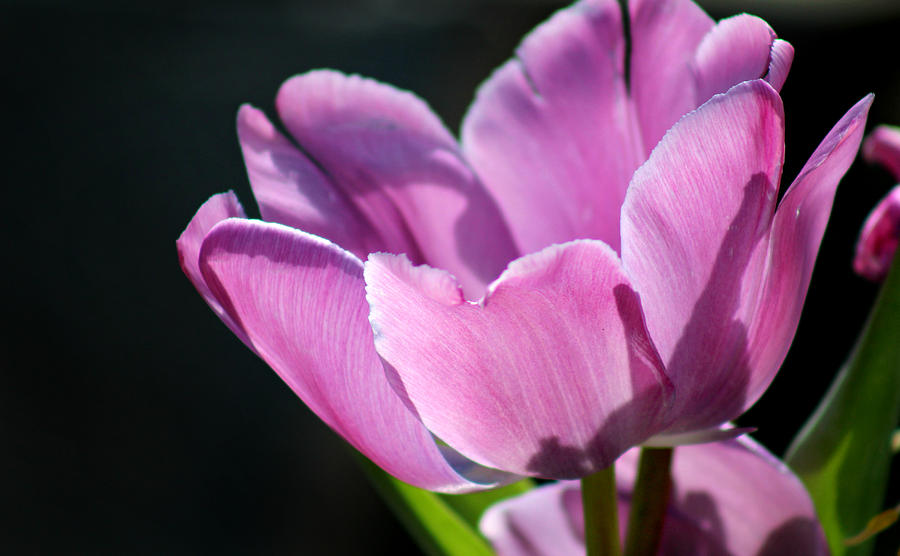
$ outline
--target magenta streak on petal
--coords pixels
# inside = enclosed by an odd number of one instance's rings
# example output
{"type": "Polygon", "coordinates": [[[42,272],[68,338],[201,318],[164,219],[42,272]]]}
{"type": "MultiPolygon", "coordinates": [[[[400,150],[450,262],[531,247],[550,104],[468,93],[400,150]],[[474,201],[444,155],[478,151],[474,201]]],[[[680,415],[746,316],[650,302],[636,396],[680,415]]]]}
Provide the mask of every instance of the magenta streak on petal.
{"type": "Polygon", "coordinates": [[[462,492],[487,488],[515,478],[507,474],[482,469],[472,470],[485,481],[478,484],[458,474],[449,464],[429,433],[390,388],[373,345],[362,275],[362,263],[357,258],[324,239],[277,224],[233,219],[218,224],[208,233],[200,252],[200,266],[204,280],[229,315],[246,333],[251,346],[320,418],[376,464],[402,480],[427,489],[448,492],[462,492]]]}
{"type": "Polygon", "coordinates": [[[608,465],[627,448],[660,430],[671,392],[653,345],[646,333],[639,302],[612,250],[601,242],[586,240],[552,247],[514,261],[492,286],[481,304],[466,303],[451,275],[433,268],[412,266],[406,258],[382,254],[371,255],[366,264],[365,276],[377,351],[391,368],[395,387],[433,433],[464,455],[484,465],[516,473],[559,478],[583,476],[608,465]]]}

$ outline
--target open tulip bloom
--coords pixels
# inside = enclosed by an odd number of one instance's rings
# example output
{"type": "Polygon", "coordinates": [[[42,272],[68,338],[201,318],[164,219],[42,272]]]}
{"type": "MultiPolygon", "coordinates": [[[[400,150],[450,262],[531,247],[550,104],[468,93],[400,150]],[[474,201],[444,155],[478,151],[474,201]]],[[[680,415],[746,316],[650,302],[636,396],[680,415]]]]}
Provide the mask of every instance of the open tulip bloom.
{"type": "Polygon", "coordinates": [[[870,99],[861,101],[832,129],[776,207],[784,153],[784,116],[779,93],[792,52],[761,20],[744,14],[715,24],[689,1],[632,2],[630,88],[625,83],[621,13],[615,0],[580,3],[558,13],[528,36],[513,58],[484,83],[463,124],[461,146],[416,96],[373,81],[324,70],[290,78],[277,94],[277,108],[298,149],[255,108],[243,106],[237,124],[250,180],[264,221],[249,220],[231,192],[206,202],[177,243],[184,270],[215,311],[322,419],[373,461],[404,481],[429,489],[453,492],[491,486],[503,478],[485,468],[549,478],[579,478],[607,466],[626,450],[649,440],[661,443],[716,429],[754,403],[770,383],[792,340],[836,186],[857,152],[870,99]]]}
{"type": "Polygon", "coordinates": [[[426,489],[454,494],[488,488],[526,476],[566,479],[591,476],[637,445],[667,446],[715,440],[737,434],[722,427],[756,402],[772,380],[792,341],[838,183],[857,153],[871,96],[857,103],[832,129],[778,202],[784,151],[784,115],[779,90],[786,77],[794,50],[758,18],[742,14],[716,23],[689,0],[630,1],[627,59],[622,10],[616,0],[593,0],[562,10],[527,36],[512,58],[483,83],[462,125],[459,143],[420,98],[369,79],[323,70],[292,77],[278,91],[276,109],[291,138],[282,135],[258,109],[242,106],[237,129],[249,177],[263,220],[248,219],[233,192],[216,195],[203,205],[177,242],[182,268],[209,305],[246,345],[266,361],[312,410],[359,451],[397,478],[426,489]]]}
{"type": "MultiPolygon", "coordinates": [[[[796,555],[811,556],[828,554],[828,549],[811,500],[803,485],[786,466],[749,438],[678,448],[672,464],[673,486],[659,551],[660,555],[796,555]]],[[[563,481],[543,486],[490,507],[481,519],[480,529],[491,542],[499,556],[562,556],[585,554],[584,525],[579,482],[563,481]]],[[[626,516],[632,501],[638,457],[637,450],[630,450],[617,461],[617,500],[622,514],[626,516]]]]}

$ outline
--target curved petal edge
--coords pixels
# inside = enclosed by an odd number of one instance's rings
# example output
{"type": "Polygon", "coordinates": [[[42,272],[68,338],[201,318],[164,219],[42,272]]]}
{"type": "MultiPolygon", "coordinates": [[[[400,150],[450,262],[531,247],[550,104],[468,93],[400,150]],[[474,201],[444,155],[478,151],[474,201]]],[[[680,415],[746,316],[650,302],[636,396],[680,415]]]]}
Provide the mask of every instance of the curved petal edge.
{"type": "Polygon", "coordinates": [[[368,323],[361,260],[326,240],[279,224],[234,219],[221,222],[208,233],[200,251],[200,269],[208,286],[232,320],[245,330],[251,347],[324,422],[375,463],[399,479],[422,488],[444,492],[463,492],[488,488],[517,478],[494,470],[486,470],[457,457],[453,467],[420,421],[411,413],[390,387],[372,342],[372,333],[368,323]]]}
{"type": "Polygon", "coordinates": [[[660,430],[672,389],[645,326],[640,301],[623,272],[617,255],[602,242],[585,240],[554,246],[512,262],[479,303],[466,302],[454,278],[444,271],[411,264],[405,257],[374,253],[365,264],[365,278],[376,348],[388,366],[395,388],[433,433],[467,457],[484,465],[526,475],[559,478],[581,477],[605,466],[630,447],[660,430]]]}

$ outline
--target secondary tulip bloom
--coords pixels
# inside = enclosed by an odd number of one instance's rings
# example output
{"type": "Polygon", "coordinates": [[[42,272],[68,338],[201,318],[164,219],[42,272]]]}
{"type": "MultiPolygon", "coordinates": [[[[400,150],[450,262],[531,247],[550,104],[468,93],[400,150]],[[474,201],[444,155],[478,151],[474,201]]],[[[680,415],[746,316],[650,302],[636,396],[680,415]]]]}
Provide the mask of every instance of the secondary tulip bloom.
{"type": "MultiPolygon", "coordinates": [[[[878,204],[864,223],[857,246],[853,266],[857,273],[873,281],[880,281],[884,279],[890,267],[900,239],[900,184],[891,190],[878,204]]],[[[867,138],[863,146],[863,155],[869,162],[878,163],[891,172],[895,180],[900,181],[900,129],[887,126],[880,126],[867,138]]]]}
{"type": "Polygon", "coordinates": [[[183,269],[213,309],[327,423],[373,461],[404,481],[429,489],[456,492],[492,486],[520,474],[565,478],[581,476],[606,466],[625,450],[656,435],[671,443],[718,426],[749,407],[768,385],[791,341],[837,182],[855,155],[869,100],[857,104],[829,134],[775,210],[783,153],[783,116],[779,94],[793,53],[760,19],[744,15],[716,23],[686,0],[651,0],[629,3],[631,55],[626,61],[622,17],[616,0],[594,0],[559,12],[524,39],[517,57],[500,68],[481,88],[463,124],[461,146],[420,99],[385,85],[328,71],[313,72],[287,80],[275,101],[280,116],[299,149],[252,106],[240,109],[238,130],[250,181],[264,221],[247,220],[233,193],[212,197],[177,241],[183,269]]]}
{"type": "MultiPolygon", "coordinates": [[[[672,469],[673,489],[663,526],[661,555],[685,554],[713,556],[729,554],[734,556],[798,554],[813,556],[828,554],[827,545],[810,497],[801,483],[786,466],[750,439],[745,437],[738,440],[682,447],[675,451],[672,469]]],[[[499,556],[576,556],[585,554],[582,503],[579,483],[566,481],[543,486],[517,497],[500,502],[487,510],[480,523],[480,529],[493,545],[499,556]]],[[[630,450],[616,464],[619,514],[627,517],[634,485],[638,458],[637,450],[630,450]]],[[[623,537],[626,523],[621,521],[623,537]]]]}

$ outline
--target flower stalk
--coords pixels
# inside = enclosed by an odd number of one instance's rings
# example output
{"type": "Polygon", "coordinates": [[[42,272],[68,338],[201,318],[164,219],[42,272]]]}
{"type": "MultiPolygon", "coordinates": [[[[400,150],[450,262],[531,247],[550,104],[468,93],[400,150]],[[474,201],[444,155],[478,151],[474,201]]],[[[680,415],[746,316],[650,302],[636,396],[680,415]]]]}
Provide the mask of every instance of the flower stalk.
{"type": "Polygon", "coordinates": [[[608,467],[581,479],[581,490],[584,516],[585,542],[587,556],[621,556],[618,517],[618,501],[616,487],[614,464],[608,467]]]}
{"type": "Polygon", "coordinates": [[[671,464],[674,448],[642,448],[638,472],[632,499],[625,544],[625,556],[652,556],[657,554],[661,541],[665,515],[671,492],[671,464]]]}

